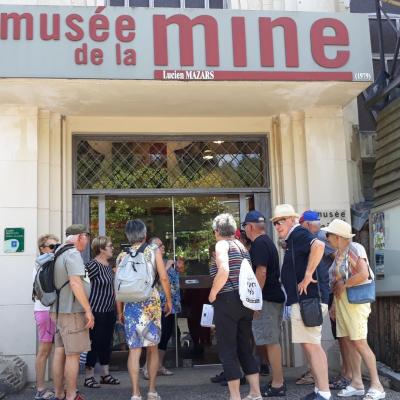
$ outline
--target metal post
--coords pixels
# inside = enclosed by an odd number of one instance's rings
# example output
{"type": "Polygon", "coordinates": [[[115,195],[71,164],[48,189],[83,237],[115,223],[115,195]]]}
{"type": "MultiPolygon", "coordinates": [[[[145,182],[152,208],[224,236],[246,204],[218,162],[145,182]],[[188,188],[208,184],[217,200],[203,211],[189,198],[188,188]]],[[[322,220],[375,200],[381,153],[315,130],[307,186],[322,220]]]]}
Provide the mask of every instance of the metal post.
{"type": "Polygon", "coordinates": [[[105,202],[105,197],[104,195],[100,195],[99,197],[98,195],[98,222],[99,236],[105,236],[106,234],[106,221],[105,202]]]}
{"type": "Polygon", "coordinates": [[[376,10],[377,19],[378,25],[378,32],[379,46],[379,50],[381,62],[381,70],[386,72],[385,61],[384,47],[383,40],[383,35],[382,20],[380,4],[380,0],[375,0],[376,10]]]}

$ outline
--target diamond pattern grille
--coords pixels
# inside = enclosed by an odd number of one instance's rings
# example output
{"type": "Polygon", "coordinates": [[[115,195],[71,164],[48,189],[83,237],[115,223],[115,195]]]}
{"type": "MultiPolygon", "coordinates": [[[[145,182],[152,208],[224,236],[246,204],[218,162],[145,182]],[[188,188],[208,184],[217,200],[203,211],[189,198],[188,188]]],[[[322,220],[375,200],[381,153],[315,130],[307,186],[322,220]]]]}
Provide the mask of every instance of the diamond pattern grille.
{"type": "Polygon", "coordinates": [[[80,140],[77,145],[76,164],[76,189],[139,189],[162,188],[219,188],[262,187],[266,185],[264,176],[265,162],[263,158],[263,141],[169,141],[165,142],[92,140],[80,140]]]}

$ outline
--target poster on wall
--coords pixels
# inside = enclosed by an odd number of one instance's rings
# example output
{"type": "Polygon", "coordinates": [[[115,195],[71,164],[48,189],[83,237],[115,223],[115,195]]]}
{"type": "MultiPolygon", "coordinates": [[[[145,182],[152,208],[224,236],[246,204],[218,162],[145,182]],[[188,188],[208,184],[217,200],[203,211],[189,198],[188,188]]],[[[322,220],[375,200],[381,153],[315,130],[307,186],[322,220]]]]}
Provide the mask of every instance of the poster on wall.
{"type": "Polygon", "coordinates": [[[379,212],[372,215],[372,222],[373,242],[375,258],[375,273],[377,279],[384,279],[384,260],[385,238],[385,223],[384,212],[379,212]]]}
{"type": "Polygon", "coordinates": [[[17,253],[24,252],[24,228],[4,228],[4,253],[17,253]]]}

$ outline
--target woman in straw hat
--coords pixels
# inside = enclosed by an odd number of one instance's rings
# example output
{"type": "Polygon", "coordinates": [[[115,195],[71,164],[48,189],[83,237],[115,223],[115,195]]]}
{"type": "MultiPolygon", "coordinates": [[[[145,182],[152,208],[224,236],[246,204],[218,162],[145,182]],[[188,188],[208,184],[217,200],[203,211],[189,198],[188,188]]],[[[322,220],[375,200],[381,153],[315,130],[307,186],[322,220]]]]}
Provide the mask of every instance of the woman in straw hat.
{"type": "Polygon", "coordinates": [[[344,221],[335,218],[324,230],[331,246],[337,249],[335,260],[332,266],[333,270],[333,291],[335,296],[334,305],[331,311],[331,316],[336,319],[337,337],[343,337],[352,351],[351,355],[352,379],[351,384],[338,393],[338,397],[364,396],[363,400],[377,400],[385,398],[385,392],[379,380],[375,356],[369,346],[367,341],[368,319],[371,309],[370,303],[358,304],[349,303],[346,289],[366,282],[374,274],[370,270],[365,249],[361,244],[352,242],[351,226],[344,221]],[[365,394],[361,373],[361,358],[365,363],[369,372],[371,381],[370,390],[365,394]]]}

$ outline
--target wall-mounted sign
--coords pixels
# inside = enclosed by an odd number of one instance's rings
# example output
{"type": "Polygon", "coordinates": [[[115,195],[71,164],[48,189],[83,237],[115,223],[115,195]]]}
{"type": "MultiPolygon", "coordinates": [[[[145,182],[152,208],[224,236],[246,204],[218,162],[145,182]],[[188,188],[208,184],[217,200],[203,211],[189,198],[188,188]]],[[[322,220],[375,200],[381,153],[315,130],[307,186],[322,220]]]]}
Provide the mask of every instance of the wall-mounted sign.
{"type": "Polygon", "coordinates": [[[1,54],[0,77],[132,79],[183,80],[328,81],[371,81],[373,78],[368,16],[363,14],[339,13],[239,11],[231,10],[172,9],[135,7],[0,6],[0,48],[1,54]]]}
{"type": "Polygon", "coordinates": [[[348,212],[346,210],[340,209],[317,210],[319,209],[315,210],[318,212],[321,222],[321,226],[327,226],[332,220],[337,219],[341,219],[349,223],[351,223],[351,222],[348,216],[348,212]]]}
{"type": "Polygon", "coordinates": [[[385,216],[384,212],[378,212],[371,215],[372,224],[372,228],[373,242],[375,258],[375,272],[377,279],[383,279],[385,275],[384,261],[385,239],[385,216]]]}
{"type": "Polygon", "coordinates": [[[24,239],[25,235],[24,232],[24,228],[4,228],[4,253],[15,253],[24,252],[24,239]]]}

